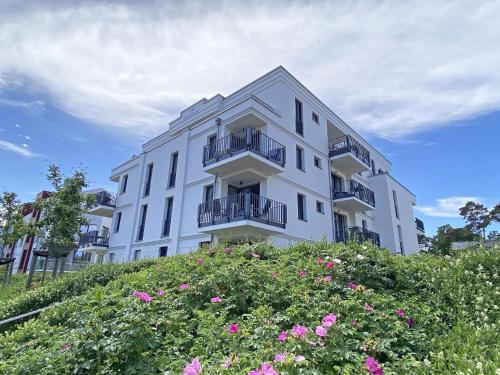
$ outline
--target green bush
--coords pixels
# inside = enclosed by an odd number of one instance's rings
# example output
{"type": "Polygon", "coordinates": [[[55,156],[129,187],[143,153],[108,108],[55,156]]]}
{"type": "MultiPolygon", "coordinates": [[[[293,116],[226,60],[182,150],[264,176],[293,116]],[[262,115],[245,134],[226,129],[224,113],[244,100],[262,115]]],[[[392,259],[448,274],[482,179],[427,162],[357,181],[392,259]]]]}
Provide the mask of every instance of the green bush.
{"type": "Polygon", "coordinates": [[[334,245],[322,242],[281,249],[262,244],[244,245],[230,250],[221,248],[201,251],[190,255],[164,258],[151,267],[122,276],[104,286],[95,287],[79,297],[69,299],[0,337],[0,373],[13,374],[98,374],[179,374],[196,358],[201,362],[202,374],[246,374],[268,363],[280,374],[368,374],[367,361],[372,356],[384,374],[494,374],[499,364],[498,295],[498,250],[461,253],[451,257],[424,256],[400,257],[367,244],[334,245]],[[303,337],[292,334],[296,326],[307,327],[307,332],[303,337]],[[334,313],[336,321],[330,326],[322,320],[334,313]],[[221,301],[212,303],[212,297],[220,297],[221,301]]]}
{"type": "MultiPolygon", "coordinates": [[[[105,285],[109,282],[124,274],[136,272],[155,263],[152,259],[143,261],[119,264],[113,264],[93,265],[79,272],[66,273],[59,278],[44,285],[28,291],[17,294],[14,293],[8,301],[5,300],[0,307],[0,320],[26,313],[72,297],[79,296],[91,288],[100,285],[105,285]]],[[[6,326],[0,326],[0,329],[6,329],[6,326]]]]}

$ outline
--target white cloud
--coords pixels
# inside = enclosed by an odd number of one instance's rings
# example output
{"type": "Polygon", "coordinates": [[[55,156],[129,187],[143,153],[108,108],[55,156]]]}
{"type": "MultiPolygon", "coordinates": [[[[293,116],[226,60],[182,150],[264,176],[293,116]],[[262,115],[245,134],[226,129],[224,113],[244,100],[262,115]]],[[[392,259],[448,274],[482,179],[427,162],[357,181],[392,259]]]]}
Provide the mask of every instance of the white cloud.
{"type": "Polygon", "coordinates": [[[36,157],[40,156],[40,155],[31,151],[27,149],[28,145],[24,144],[22,144],[23,148],[17,145],[10,142],[4,140],[0,140],[0,149],[7,151],[13,152],[23,156],[23,157],[30,158],[36,157]]]}
{"type": "Polygon", "coordinates": [[[22,128],[22,126],[16,123],[14,126],[16,128],[22,128]]]}
{"type": "Polygon", "coordinates": [[[477,197],[449,197],[447,198],[436,199],[436,204],[433,206],[416,206],[415,209],[423,213],[424,215],[438,217],[460,217],[459,213],[459,209],[465,205],[469,201],[481,202],[481,198],[477,197]]]}
{"type": "Polygon", "coordinates": [[[128,2],[82,2],[75,6],[73,2],[24,3],[8,2],[0,10],[3,16],[0,22],[0,92],[11,80],[35,82],[33,90],[50,96],[53,103],[70,114],[110,127],[117,127],[148,136],[165,129],[180,110],[203,97],[209,97],[217,93],[228,94],[278,65],[283,65],[356,129],[388,138],[400,138],[448,122],[500,109],[500,22],[500,2],[482,2],[463,0],[446,3],[395,0],[376,2],[260,2],[220,3],[209,7],[205,2],[152,2],[148,4],[128,2]]]}
{"type": "Polygon", "coordinates": [[[31,140],[31,137],[26,135],[20,134],[19,133],[19,137],[21,137],[27,140],[31,140]]]}

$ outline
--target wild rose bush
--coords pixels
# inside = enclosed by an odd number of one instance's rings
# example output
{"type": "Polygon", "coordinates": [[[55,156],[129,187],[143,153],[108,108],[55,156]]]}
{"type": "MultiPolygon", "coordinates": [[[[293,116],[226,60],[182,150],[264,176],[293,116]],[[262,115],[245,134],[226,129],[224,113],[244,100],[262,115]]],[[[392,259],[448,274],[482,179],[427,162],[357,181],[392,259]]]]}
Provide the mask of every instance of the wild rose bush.
{"type": "Polygon", "coordinates": [[[0,373],[15,374],[94,373],[161,374],[370,374],[495,373],[498,360],[498,249],[488,252],[464,252],[448,258],[429,256],[399,257],[371,245],[314,243],[279,249],[263,244],[215,248],[188,255],[158,260],[154,266],[119,278],[103,287],[97,287],[82,296],[66,301],[0,338],[0,373]],[[474,346],[469,347],[463,333],[469,337],[474,346]]]}

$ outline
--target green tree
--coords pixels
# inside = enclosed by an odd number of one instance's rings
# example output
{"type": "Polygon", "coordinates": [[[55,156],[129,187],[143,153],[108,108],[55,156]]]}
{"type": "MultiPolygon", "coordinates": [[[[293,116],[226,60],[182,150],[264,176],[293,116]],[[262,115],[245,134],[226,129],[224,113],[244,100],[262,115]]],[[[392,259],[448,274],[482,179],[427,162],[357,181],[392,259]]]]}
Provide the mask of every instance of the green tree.
{"type": "Polygon", "coordinates": [[[449,254],[451,250],[451,246],[452,242],[467,241],[473,241],[478,239],[478,235],[472,232],[470,228],[466,227],[462,228],[454,228],[447,224],[439,227],[438,226],[437,233],[433,238],[431,242],[431,252],[444,255],[449,254]]]}
{"type": "Polygon", "coordinates": [[[493,222],[500,222],[500,201],[490,212],[490,220],[493,222]]]}
{"type": "Polygon", "coordinates": [[[88,185],[85,172],[80,169],[74,171],[71,177],[65,177],[58,166],[50,164],[46,175],[47,179],[51,184],[53,188],[51,195],[47,198],[36,202],[35,206],[41,213],[41,218],[38,224],[38,232],[41,248],[47,251],[48,255],[56,258],[53,275],[55,278],[57,274],[58,259],[64,254],[75,248],[77,239],[82,225],[86,224],[88,221],[85,215],[94,202],[94,195],[81,194],[83,190],[88,185]]]}
{"type": "Polygon", "coordinates": [[[1,244],[0,253],[0,257],[4,257],[7,245],[16,241],[24,237],[25,235],[30,234],[30,230],[31,226],[25,222],[22,214],[23,206],[17,197],[17,193],[5,191],[0,196],[0,238],[1,244]]]}
{"type": "Polygon", "coordinates": [[[485,206],[477,202],[469,201],[459,210],[460,214],[464,219],[467,223],[466,227],[468,227],[474,234],[482,235],[483,239],[486,239],[486,229],[491,222],[491,214],[485,206]]]}
{"type": "Polygon", "coordinates": [[[500,240],[500,233],[498,231],[494,230],[495,231],[490,231],[487,237],[487,239],[492,241],[496,241],[500,240]]]}

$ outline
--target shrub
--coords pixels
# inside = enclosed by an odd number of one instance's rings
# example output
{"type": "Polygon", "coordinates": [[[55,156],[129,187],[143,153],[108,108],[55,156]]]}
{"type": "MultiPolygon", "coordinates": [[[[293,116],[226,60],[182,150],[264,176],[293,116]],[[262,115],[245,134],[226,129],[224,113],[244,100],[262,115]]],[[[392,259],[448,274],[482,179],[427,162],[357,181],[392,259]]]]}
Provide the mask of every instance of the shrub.
{"type": "MultiPolygon", "coordinates": [[[[124,274],[136,272],[155,263],[152,259],[143,261],[118,264],[113,264],[93,265],[79,272],[66,273],[58,279],[32,290],[14,296],[0,306],[0,320],[26,313],[49,305],[53,303],[62,301],[68,298],[74,297],[82,294],[92,287],[100,285],[105,285],[109,282],[124,274]]],[[[5,329],[7,328],[4,324],[0,329],[5,329]]]]}
{"type": "Polygon", "coordinates": [[[400,374],[493,373],[498,362],[498,275],[498,249],[488,252],[465,252],[452,257],[422,256],[400,257],[366,244],[335,245],[322,242],[281,249],[263,244],[245,245],[226,251],[221,248],[158,260],[154,266],[121,276],[104,286],[95,287],[81,296],[67,300],[0,338],[0,373],[16,374],[33,373],[168,374],[199,373],[199,362],[202,374],[272,374],[271,367],[279,374],[357,374],[369,373],[400,374]]]}

